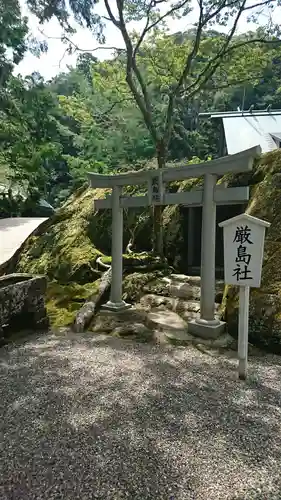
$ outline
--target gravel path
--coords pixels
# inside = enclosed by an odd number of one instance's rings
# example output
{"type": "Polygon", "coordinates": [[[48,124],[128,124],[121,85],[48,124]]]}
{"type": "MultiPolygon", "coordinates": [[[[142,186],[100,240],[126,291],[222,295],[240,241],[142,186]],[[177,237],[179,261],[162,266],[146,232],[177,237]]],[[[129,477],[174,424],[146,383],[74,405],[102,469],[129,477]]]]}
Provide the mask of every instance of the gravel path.
{"type": "Polygon", "coordinates": [[[236,362],[228,356],[215,353],[203,353],[193,347],[177,348],[135,344],[104,336],[71,336],[49,334],[0,350],[0,397],[1,413],[0,500],[53,500],[127,499],[138,500],[158,499],[169,500],[281,499],[281,358],[269,355],[250,358],[250,376],[247,383],[236,381],[236,362]]]}
{"type": "Polygon", "coordinates": [[[13,256],[16,251],[33,231],[42,223],[48,219],[44,218],[38,218],[34,217],[26,218],[16,217],[18,218],[8,218],[0,219],[0,265],[4,263],[13,256]]]}

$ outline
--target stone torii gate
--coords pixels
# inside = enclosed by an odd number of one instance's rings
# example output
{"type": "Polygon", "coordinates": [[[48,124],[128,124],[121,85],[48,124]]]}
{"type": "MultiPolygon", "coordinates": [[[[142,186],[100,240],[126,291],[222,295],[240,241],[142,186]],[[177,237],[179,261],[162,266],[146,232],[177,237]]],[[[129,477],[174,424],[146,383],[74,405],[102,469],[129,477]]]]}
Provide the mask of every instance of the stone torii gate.
{"type": "Polygon", "coordinates": [[[216,234],[216,204],[224,205],[244,203],[249,200],[249,187],[226,188],[225,186],[216,186],[217,178],[229,172],[234,173],[246,172],[252,169],[254,158],[261,153],[259,145],[239,153],[196,165],[191,165],[113,175],[106,175],[94,173],[88,173],[91,188],[112,188],[112,195],[105,198],[93,200],[95,209],[112,209],[112,279],[110,299],[104,307],[109,310],[118,312],[131,307],[122,300],[123,231],[123,208],[134,207],[142,207],[156,205],[168,205],[181,204],[185,206],[198,206],[202,205],[201,282],[200,319],[190,321],[189,326],[189,332],[206,337],[216,337],[224,328],[224,323],[214,318],[215,306],[215,256],[216,234]],[[171,181],[202,177],[204,181],[203,189],[194,189],[188,192],[170,193],[165,191],[165,185],[171,181]],[[122,187],[129,185],[142,185],[147,184],[147,194],[143,196],[122,196],[122,187]]]}

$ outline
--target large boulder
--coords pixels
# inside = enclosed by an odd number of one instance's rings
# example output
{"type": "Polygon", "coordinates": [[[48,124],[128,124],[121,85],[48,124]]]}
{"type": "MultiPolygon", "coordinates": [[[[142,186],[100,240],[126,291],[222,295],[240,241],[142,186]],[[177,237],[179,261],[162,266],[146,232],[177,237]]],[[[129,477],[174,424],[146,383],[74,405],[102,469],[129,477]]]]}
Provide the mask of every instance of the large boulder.
{"type": "Polygon", "coordinates": [[[44,297],[45,295],[47,282],[45,276],[31,276],[27,274],[11,274],[0,278],[0,338],[10,333],[11,329],[15,328],[19,330],[30,327],[37,329],[48,327],[48,319],[46,313],[44,297]]]}
{"type": "MultiPolygon", "coordinates": [[[[271,223],[270,228],[266,230],[264,257],[261,287],[257,289],[251,289],[250,298],[249,325],[249,339],[252,344],[265,348],[277,353],[281,353],[281,150],[276,150],[264,155],[256,165],[252,174],[248,175],[247,183],[251,185],[251,197],[247,209],[248,214],[265,220],[271,223]]],[[[236,287],[227,287],[224,294],[223,309],[224,316],[228,324],[229,333],[236,337],[238,330],[238,291],[236,287]]],[[[242,176],[230,180],[231,185],[237,184],[242,176]]]]}
{"type": "MultiPolygon", "coordinates": [[[[98,281],[105,270],[111,263],[111,210],[95,211],[93,202],[94,198],[102,198],[106,196],[108,190],[83,187],[73,194],[69,199],[55,215],[44,223],[36,230],[32,234],[9,261],[0,267],[0,275],[12,273],[28,273],[32,275],[45,275],[48,279],[48,284],[46,296],[48,311],[52,325],[59,326],[71,324],[83,302],[94,295],[98,285],[98,281]]],[[[151,216],[149,210],[124,210],[124,251],[133,233],[135,241],[135,247],[143,252],[124,256],[124,268],[127,273],[137,271],[144,277],[147,271],[151,277],[153,272],[163,268],[163,263],[159,258],[144,250],[151,250],[151,233],[151,216]]]]}

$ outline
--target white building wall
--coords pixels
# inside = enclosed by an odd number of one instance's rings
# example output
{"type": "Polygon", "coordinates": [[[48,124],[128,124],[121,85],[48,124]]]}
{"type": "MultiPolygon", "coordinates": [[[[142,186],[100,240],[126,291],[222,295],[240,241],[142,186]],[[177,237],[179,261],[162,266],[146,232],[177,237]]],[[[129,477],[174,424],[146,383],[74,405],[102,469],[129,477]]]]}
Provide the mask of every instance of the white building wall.
{"type": "Polygon", "coordinates": [[[249,116],[223,117],[223,122],[228,154],[234,154],[260,144],[263,152],[267,152],[277,148],[276,142],[273,139],[270,134],[281,134],[281,115],[269,115],[267,116],[249,116]]]}

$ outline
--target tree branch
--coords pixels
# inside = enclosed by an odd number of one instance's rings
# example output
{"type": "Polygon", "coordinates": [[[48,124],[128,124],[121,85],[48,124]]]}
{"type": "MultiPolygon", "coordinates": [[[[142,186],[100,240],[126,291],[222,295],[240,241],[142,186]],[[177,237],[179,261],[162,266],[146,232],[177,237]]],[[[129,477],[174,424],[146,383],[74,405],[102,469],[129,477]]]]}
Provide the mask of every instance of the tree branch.
{"type": "Polygon", "coordinates": [[[221,58],[228,55],[233,51],[244,46],[254,43],[275,44],[281,45],[281,40],[267,40],[261,39],[255,38],[257,39],[253,39],[238,43],[228,48],[222,55],[218,54],[213,58],[205,69],[201,72],[193,83],[183,90],[183,93],[189,98],[191,97],[201,89],[202,87],[215,72],[221,62],[221,58]],[[217,62],[212,69],[210,67],[213,62],[217,62]],[[190,93],[186,93],[192,89],[194,89],[190,93]],[[199,81],[204,77],[202,83],[199,81]],[[206,73],[208,69],[210,69],[209,73],[206,73]]]}
{"type": "Polygon", "coordinates": [[[115,26],[119,28],[120,26],[120,21],[116,19],[112,12],[112,11],[109,5],[109,1],[108,0],[104,0],[105,6],[110,19],[115,26]]]}
{"type": "Polygon", "coordinates": [[[244,11],[255,9],[255,8],[265,6],[271,4],[273,3],[271,2],[275,2],[276,4],[275,0],[264,0],[266,1],[255,3],[257,4],[250,5],[244,8],[244,11]]]}
{"type": "Polygon", "coordinates": [[[127,59],[126,70],[126,80],[137,104],[143,116],[146,125],[155,143],[157,142],[158,136],[156,128],[154,127],[151,109],[151,103],[148,95],[147,88],[133,56],[133,45],[127,30],[123,12],[123,0],[116,0],[119,17],[119,29],[121,32],[126,48],[127,59]],[[141,95],[135,84],[133,75],[135,75],[140,86],[142,94],[141,95]]]}
{"type": "Polygon", "coordinates": [[[141,44],[145,36],[148,31],[150,19],[150,15],[153,4],[153,0],[151,0],[148,7],[147,14],[147,18],[145,26],[134,49],[133,54],[133,58],[135,58],[141,44]]]}
{"type": "Polygon", "coordinates": [[[94,52],[100,50],[111,50],[122,51],[126,50],[123,48],[119,48],[115,46],[107,46],[101,45],[92,49],[83,49],[81,48],[76,44],[70,38],[65,35],[64,35],[60,37],[54,36],[50,36],[44,33],[44,31],[39,28],[38,27],[39,32],[46,38],[52,40],[50,39],[56,40],[65,41],[71,44],[77,52],[94,52]]]}
{"type": "Polygon", "coordinates": [[[176,95],[182,86],[189,72],[194,58],[197,54],[200,46],[200,44],[203,28],[203,0],[199,0],[200,12],[199,16],[199,20],[197,30],[194,44],[192,49],[188,55],[185,66],[176,86],[174,90],[173,94],[176,95]]]}
{"type": "Polygon", "coordinates": [[[184,92],[189,92],[188,95],[189,98],[193,96],[206,82],[209,78],[213,75],[220,64],[221,60],[228,52],[229,45],[233,37],[237,27],[238,22],[242,14],[245,5],[247,0],[243,0],[243,2],[236,16],[235,20],[231,29],[227,37],[225,42],[221,48],[218,52],[208,63],[205,67],[203,71],[199,74],[195,81],[186,88],[184,92]]]}
{"type": "MultiPolygon", "coordinates": [[[[134,57],[135,57],[140,47],[140,46],[148,32],[155,27],[162,21],[166,18],[170,16],[175,12],[185,6],[189,1],[190,0],[185,0],[179,4],[175,5],[164,14],[154,21],[153,23],[149,24],[150,20],[150,16],[151,10],[155,3],[154,0],[151,0],[151,1],[148,8],[147,15],[147,21],[145,26],[134,49],[134,57]]],[[[161,3],[163,2],[159,2],[157,3],[161,3]]]]}
{"type": "MultiPolygon", "coordinates": [[[[234,80],[227,82],[223,84],[220,84],[217,86],[212,85],[209,89],[206,85],[206,87],[201,87],[203,91],[204,90],[208,90],[215,91],[239,85],[243,85],[241,84],[252,82],[252,77],[250,78],[246,78],[239,80],[234,80]]],[[[256,75],[255,78],[258,78],[259,75],[256,75]]]]}
{"type": "Polygon", "coordinates": [[[116,101],[110,105],[108,109],[102,113],[94,115],[94,118],[101,119],[102,119],[112,111],[116,105],[121,104],[127,101],[129,102],[133,99],[130,97],[126,97],[123,99],[119,99],[121,100],[116,101]]]}
{"type": "Polygon", "coordinates": [[[261,43],[267,45],[275,45],[273,44],[279,45],[281,44],[281,40],[278,39],[274,40],[267,40],[260,38],[256,38],[254,39],[246,40],[243,42],[238,43],[233,45],[230,47],[229,48],[224,55],[228,55],[229,54],[233,51],[244,46],[254,43],[261,43]]]}
{"type": "MultiPolygon", "coordinates": [[[[245,45],[248,43],[269,42],[261,39],[257,39],[245,42],[245,41],[235,45],[229,48],[229,45],[236,31],[238,22],[241,16],[244,11],[269,4],[273,0],[268,0],[246,7],[246,0],[244,0],[239,9],[232,27],[224,45],[215,57],[211,59],[202,72],[198,76],[196,80],[185,90],[185,92],[195,87],[200,81],[205,74],[207,74],[207,78],[204,78],[204,82],[213,75],[220,63],[223,56],[227,55],[232,51],[245,45]],[[213,63],[216,63],[213,70],[212,68],[213,63]],[[217,64],[216,61],[220,61],[217,64]]],[[[202,14],[201,23],[201,33],[198,33],[200,26],[200,19],[199,20],[196,37],[199,35],[199,40],[197,44],[197,52],[195,48],[197,42],[195,42],[193,49],[189,55],[182,76],[179,80],[177,91],[179,90],[183,84],[185,79],[188,74],[193,60],[196,56],[199,48],[203,26],[204,28],[208,22],[216,16],[227,6],[228,8],[237,4],[236,0],[230,4],[226,4],[226,0],[224,2],[212,13],[205,17],[202,14]]],[[[202,4],[202,0],[199,0],[200,12],[200,17],[203,9],[202,4]]],[[[191,93],[194,95],[195,91],[191,93]]],[[[201,88],[201,84],[199,88],[201,88]]]]}
{"type": "Polygon", "coordinates": [[[179,79],[177,84],[174,89],[170,92],[168,104],[166,114],[165,120],[164,135],[164,143],[167,147],[170,141],[172,131],[173,123],[174,110],[175,98],[185,79],[189,71],[194,58],[196,55],[199,49],[203,26],[202,24],[203,16],[203,0],[199,0],[199,7],[200,9],[199,20],[195,40],[193,47],[188,56],[185,67],[179,79]]]}
{"type": "MultiPolygon", "coordinates": [[[[193,61],[197,54],[199,49],[204,26],[222,10],[226,4],[225,0],[216,11],[206,17],[204,15],[204,11],[203,0],[198,0],[200,11],[198,24],[194,43],[192,49],[188,55],[185,66],[176,86],[170,95],[166,114],[165,127],[165,140],[168,145],[171,135],[175,97],[179,92],[186,78],[190,71],[193,61]]],[[[244,0],[236,16],[235,20],[225,43],[218,53],[207,65],[202,73],[207,74],[199,88],[188,94],[188,98],[192,97],[208,80],[216,70],[220,63],[222,58],[225,54],[228,47],[233,37],[237,27],[238,22],[243,12],[246,0],[244,0]],[[216,63],[213,68],[212,65],[215,61],[216,63]],[[208,68],[212,68],[212,70],[208,72],[208,68]]],[[[196,83],[189,86],[189,89],[196,85],[196,83]]],[[[196,81],[196,82],[200,81],[199,76],[196,81]]]]}

